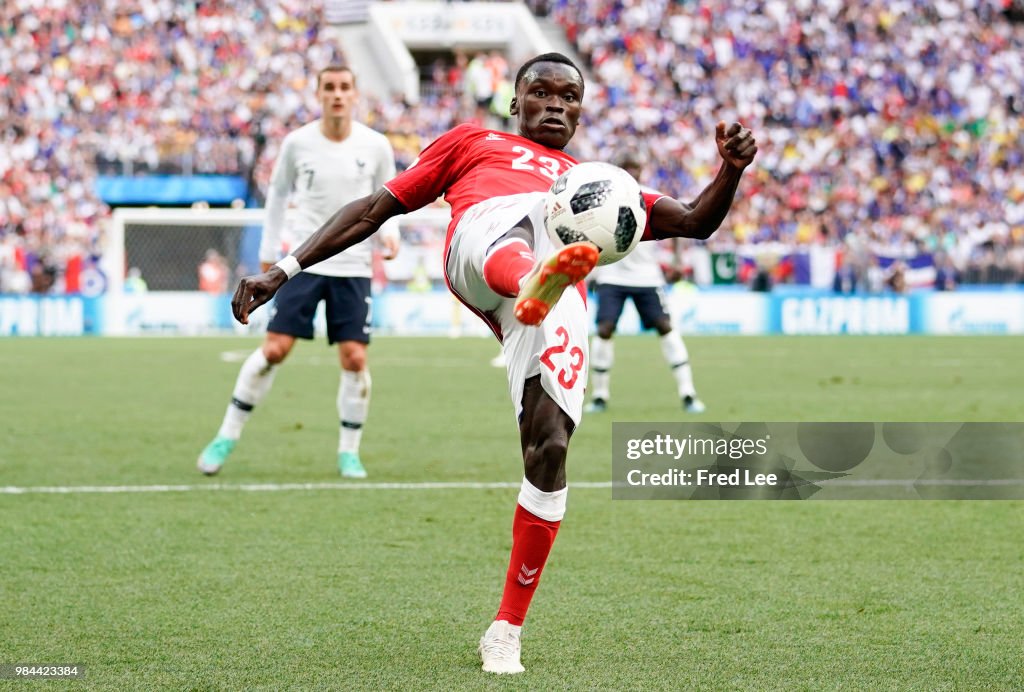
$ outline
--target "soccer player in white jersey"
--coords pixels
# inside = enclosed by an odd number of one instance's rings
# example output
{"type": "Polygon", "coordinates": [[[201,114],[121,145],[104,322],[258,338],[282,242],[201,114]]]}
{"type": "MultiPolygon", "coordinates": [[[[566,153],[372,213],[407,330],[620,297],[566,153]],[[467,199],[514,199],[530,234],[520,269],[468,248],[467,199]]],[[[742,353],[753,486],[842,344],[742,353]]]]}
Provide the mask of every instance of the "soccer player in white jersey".
{"type": "MultiPolygon", "coordinates": [[[[324,300],[328,342],[338,344],[341,372],[337,403],[340,425],[337,464],[342,477],[365,478],[367,474],[359,456],[359,446],[370,400],[371,378],[367,363],[367,348],[370,338],[372,241],[367,240],[313,266],[279,292],[264,342],[244,361],[217,436],[200,453],[197,466],[205,475],[217,474],[234,448],[252,411],[270,392],[278,367],[287,357],[298,338],[313,339],[315,315],[320,300],[324,300]]],[[[354,72],[343,66],[328,66],[317,75],[317,96],[323,111],[320,118],[286,135],[273,170],[266,206],[267,214],[260,249],[260,260],[264,272],[282,256],[282,234],[289,197],[295,204],[295,215],[290,231],[296,241],[305,241],[343,204],[370,194],[395,175],[394,151],[386,137],[353,119],[358,97],[354,72]]],[[[395,257],[400,240],[396,222],[390,222],[382,233],[385,258],[395,257]]]]}
{"type": "MultiPolygon", "coordinates": [[[[443,194],[453,210],[445,245],[445,275],[451,291],[489,326],[501,342],[508,361],[508,382],[519,428],[524,475],[512,524],[513,544],[498,612],[478,644],[484,672],[521,673],[521,629],[567,506],[566,455],[570,438],[582,417],[588,346],[588,322],[582,281],[597,263],[597,247],[582,241],[555,250],[544,229],[543,200],[554,179],[578,162],[564,151],[579,121],[585,82],[579,70],[565,55],[547,53],[528,60],[517,72],[511,111],[518,127],[515,135],[462,124],[442,135],[423,151],[415,164],[369,196],[346,205],[311,238],[268,272],[242,279],[231,302],[236,319],[247,324],[250,312],[268,301],[286,282],[306,268],[374,234],[387,219],[427,205],[443,194]]],[[[692,206],[656,193],[645,193],[649,216],[644,238],[690,237],[707,238],[723,222],[743,173],[758,149],[750,131],[737,123],[719,123],[715,137],[722,164],[715,178],[692,206]]]]}
{"type": "MultiPolygon", "coordinates": [[[[606,411],[610,397],[610,373],[614,360],[614,345],[612,339],[626,300],[632,300],[644,329],[655,329],[659,335],[662,353],[673,374],[684,410],[690,413],[702,413],[705,409],[695,390],[688,352],[679,332],[674,329],[664,303],[665,276],[657,259],[654,243],[640,243],[630,254],[618,262],[599,267],[590,276],[596,286],[597,304],[597,332],[591,342],[591,401],[585,410],[590,413],[606,411]]],[[[640,182],[645,159],[634,146],[615,153],[611,162],[625,170],[640,182]]]]}

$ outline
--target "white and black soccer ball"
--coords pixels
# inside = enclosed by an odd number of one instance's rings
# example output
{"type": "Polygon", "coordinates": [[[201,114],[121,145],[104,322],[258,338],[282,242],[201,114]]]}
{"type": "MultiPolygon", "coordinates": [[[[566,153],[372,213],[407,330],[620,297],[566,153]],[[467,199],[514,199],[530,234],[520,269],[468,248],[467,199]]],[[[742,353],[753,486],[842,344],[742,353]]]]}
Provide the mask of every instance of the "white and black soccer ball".
{"type": "Polygon", "coordinates": [[[613,165],[599,162],[584,162],[570,169],[555,181],[545,199],[545,225],[549,236],[558,247],[575,242],[588,241],[597,246],[600,252],[598,264],[605,265],[619,261],[635,248],[643,233],[646,224],[647,212],[639,184],[624,170],[613,165]]]}

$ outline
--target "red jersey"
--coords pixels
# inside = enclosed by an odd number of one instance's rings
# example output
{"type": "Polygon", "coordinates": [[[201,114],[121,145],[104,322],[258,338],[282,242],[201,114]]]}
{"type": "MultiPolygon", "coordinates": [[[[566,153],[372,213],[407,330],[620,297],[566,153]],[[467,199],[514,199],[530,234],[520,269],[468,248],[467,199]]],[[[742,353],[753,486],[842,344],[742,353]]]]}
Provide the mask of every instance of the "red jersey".
{"type": "MultiPolygon", "coordinates": [[[[471,124],[462,124],[443,134],[426,148],[409,168],[384,185],[408,211],[422,208],[443,195],[452,208],[452,218],[447,231],[445,244],[447,248],[455,228],[464,213],[475,204],[495,197],[532,192],[546,192],[558,177],[578,162],[563,151],[549,148],[519,135],[485,129],[471,124]]],[[[655,193],[644,196],[649,206],[662,195],[655,193]]]]}

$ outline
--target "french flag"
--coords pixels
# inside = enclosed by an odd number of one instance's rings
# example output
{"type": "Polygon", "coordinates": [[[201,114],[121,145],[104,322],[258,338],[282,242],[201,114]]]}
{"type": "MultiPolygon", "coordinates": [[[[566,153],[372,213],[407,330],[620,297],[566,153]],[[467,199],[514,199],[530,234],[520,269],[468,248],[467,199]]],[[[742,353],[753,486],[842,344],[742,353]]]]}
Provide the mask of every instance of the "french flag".
{"type": "Polygon", "coordinates": [[[877,255],[880,268],[888,272],[895,262],[901,261],[906,265],[905,277],[907,289],[920,288],[929,288],[934,287],[936,276],[936,271],[933,254],[922,254],[911,258],[889,257],[877,255]]]}

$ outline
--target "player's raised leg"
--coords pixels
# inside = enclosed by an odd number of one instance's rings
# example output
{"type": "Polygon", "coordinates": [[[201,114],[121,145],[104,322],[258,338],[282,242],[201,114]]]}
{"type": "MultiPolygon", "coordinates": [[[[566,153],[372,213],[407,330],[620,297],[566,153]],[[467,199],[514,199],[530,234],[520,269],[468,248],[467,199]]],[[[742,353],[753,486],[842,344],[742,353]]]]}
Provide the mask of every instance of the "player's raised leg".
{"type": "Polygon", "coordinates": [[[488,287],[495,293],[503,297],[515,297],[519,295],[522,280],[534,267],[537,262],[530,243],[525,237],[529,232],[528,228],[517,227],[491,246],[487,251],[483,263],[483,277],[488,287]]]}
{"type": "Polygon", "coordinates": [[[290,335],[268,332],[264,344],[250,355],[242,365],[220,427],[216,436],[202,451],[196,465],[203,474],[212,475],[218,473],[240,438],[244,427],[255,407],[263,401],[271,389],[278,365],[287,357],[296,339],[290,335]]]}
{"type": "Polygon", "coordinates": [[[534,224],[529,216],[520,220],[515,228],[509,231],[489,248],[484,259],[482,275],[488,287],[500,297],[517,297],[515,315],[522,323],[533,326],[541,323],[567,287],[582,281],[595,267],[599,255],[597,247],[588,242],[575,243],[550,252],[543,261],[537,262],[533,247],[535,241],[534,224]]]}
{"type": "Polygon", "coordinates": [[[536,265],[531,273],[524,278],[515,306],[515,317],[524,324],[534,326],[542,322],[562,295],[566,288],[583,281],[596,266],[599,256],[599,252],[596,246],[586,241],[580,241],[556,250],[536,265]]]}

